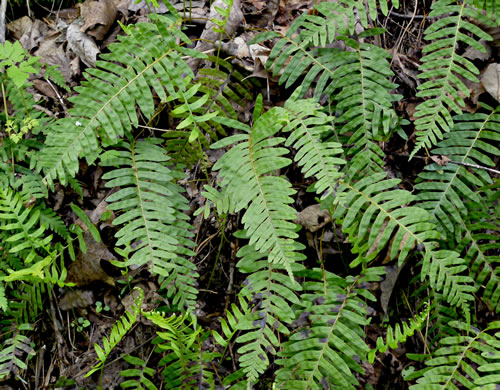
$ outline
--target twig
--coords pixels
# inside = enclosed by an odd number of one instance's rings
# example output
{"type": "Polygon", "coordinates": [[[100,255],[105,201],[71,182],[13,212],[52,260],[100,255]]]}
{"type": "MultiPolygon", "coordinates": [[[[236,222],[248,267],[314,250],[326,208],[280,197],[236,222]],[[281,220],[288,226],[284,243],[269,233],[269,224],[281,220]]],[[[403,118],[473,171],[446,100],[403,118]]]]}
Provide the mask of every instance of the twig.
{"type": "Polygon", "coordinates": [[[5,17],[7,4],[7,0],[1,0],[0,7],[0,44],[4,45],[5,41],[6,34],[5,17]]]}
{"type": "Polygon", "coordinates": [[[425,16],[427,15],[410,15],[402,14],[392,11],[388,14],[388,17],[393,16],[406,19],[414,19],[421,20],[427,17],[425,16]]]}
{"type": "Polygon", "coordinates": [[[47,78],[46,79],[46,80],[49,85],[55,93],[65,113],[65,116],[68,117],[70,116],[68,112],[67,108],[64,102],[57,89],[58,88],[55,88],[51,81],[47,78]]]}
{"type": "Polygon", "coordinates": [[[463,166],[475,168],[485,170],[489,172],[494,173],[500,175],[500,171],[495,169],[482,166],[474,164],[461,162],[454,161],[450,160],[449,163],[450,163],[463,166]]]}

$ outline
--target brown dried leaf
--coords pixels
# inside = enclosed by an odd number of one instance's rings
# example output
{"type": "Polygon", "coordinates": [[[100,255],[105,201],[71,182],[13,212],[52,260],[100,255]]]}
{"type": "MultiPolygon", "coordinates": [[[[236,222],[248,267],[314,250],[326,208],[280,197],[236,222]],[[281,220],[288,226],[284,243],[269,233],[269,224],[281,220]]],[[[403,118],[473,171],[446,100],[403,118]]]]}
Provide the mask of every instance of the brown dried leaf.
{"type": "Polygon", "coordinates": [[[308,231],[314,232],[318,230],[323,227],[331,221],[331,218],[328,210],[321,210],[319,204],[315,204],[307,207],[298,214],[294,222],[300,225],[305,227],[308,231]]]}
{"type": "Polygon", "coordinates": [[[92,37],[80,31],[79,23],[75,21],[68,27],[67,32],[67,36],[68,44],[71,49],[86,65],[91,67],[95,67],[96,58],[98,53],[100,52],[92,37]]]}
{"type": "Polygon", "coordinates": [[[84,23],[80,30],[81,31],[93,37],[99,41],[103,40],[106,34],[115,20],[117,12],[117,9],[112,0],[101,0],[99,1],[87,0],[83,3],[79,4],[81,16],[84,21],[84,23]]]}
{"type": "Polygon", "coordinates": [[[114,279],[105,272],[101,265],[101,260],[106,261],[116,258],[107,248],[102,242],[96,242],[93,238],[89,231],[84,233],[84,241],[87,248],[86,253],[80,252],[77,256],[76,260],[71,264],[68,270],[68,274],[66,280],[67,283],[74,283],[78,286],[83,286],[91,284],[98,281],[104,282],[113,286],[115,285],[114,279]]]}
{"type": "Polygon", "coordinates": [[[57,44],[58,34],[52,34],[54,35],[49,35],[40,43],[40,47],[38,49],[34,54],[39,57],[41,62],[48,65],[57,65],[67,83],[71,82],[72,73],[70,64],[69,59],[62,47],[63,46],[57,44]]]}
{"type": "Polygon", "coordinates": [[[446,165],[451,161],[447,156],[441,155],[439,156],[430,156],[431,160],[441,166],[445,166],[446,165]]]}
{"type": "Polygon", "coordinates": [[[482,84],[488,93],[500,103],[500,63],[491,63],[482,74],[480,79],[482,84]]]}
{"type": "Polygon", "coordinates": [[[88,290],[76,289],[67,291],[59,301],[59,308],[62,310],[68,310],[76,308],[84,308],[93,305],[95,302],[95,298],[92,290],[88,290]]]}

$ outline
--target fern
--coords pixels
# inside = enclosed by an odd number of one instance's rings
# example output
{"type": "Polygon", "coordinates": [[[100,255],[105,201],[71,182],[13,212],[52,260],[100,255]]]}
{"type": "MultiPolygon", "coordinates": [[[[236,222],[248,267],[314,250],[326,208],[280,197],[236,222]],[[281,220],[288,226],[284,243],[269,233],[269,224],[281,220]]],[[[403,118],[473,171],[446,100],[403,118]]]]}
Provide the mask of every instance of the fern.
{"type": "Polygon", "coordinates": [[[246,132],[227,137],[213,144],[211,148],[220,148],[234,144],[234,146],[218,160],[213,169],[219,172],[221,179],[221,186],[228,189],[228,195],[231,199],[236,211],[247,208],[242,218],[246,233],[255,249],[268,255],[269,261],[276,264],[282,264],[291,277],[291,264],[302,259],[303,255],[297,252],[303,247],[293,240],[298,236],[295,232],[295,226],[291,221],[296,217],[296,211],[289,206],[293,201],[291,197],[295,192],[286,178],[268,175],[290,164],[291,160],[283,156],[288,150],[277,146],[283,143],[285,139],[281,137],[271,137],[283,128],[284,117],[280,116],[281,110],[272,109],[261,116],[254,115],[254,124],[252,128],[229,119],[221,118],[221,122],[227,125],[233,125],[246,132]]]}
{"type": "Polygon", "coordinates": [[[466,389],[487,388],[494,388],[498,381],[497,348],[500,335],[497,330],[500,326],[499,322],[492,322],[482,331],[474,327],[469,332],[467,324],[455,321],[450,324],[463,335],[452,337],[445,337],[440,340],[440,348],[436,351],[431,359],[426,361],[427,368],[410,375],[407,380],[417,379],[417,384],[409,388],[413,390],[435,388],[457,389],[459,385],[466,389]]]}
{"type": "MultiPolygon", "coordinates": [[[[493,182],[485,170],[478,168],[469,168],[456,164],[449,163],[443,167],[432,163],[419,176],[420,182],[415,187],[419,192],[417,196],[420,206],[430,211],[438,229],[447,235],[449,239],[460,242],[466,228],[464,218],[468,213],[466,205],[467,201],[480,205],[482,201],[477,189],[493,182]]],[[[489,114],[478,113],[461,115],[454,118],[455,125],[453,131],[446,134],[443,141],[439,142],[433,150],[433,154],[442,155],[455,162],[494,167],[493,157],[500,154],[500,150],[494,142],[500,135],[500,117],[496,110],[486,107],[490,110],[489,114]]]]}
{"type": "Polygon", "coordinates": [[[154,376],[155,370],[149,367],[147,367],[146,362],[139,358],[129,355],[125,355],[123,358],[126,362],[133,365],[139,368],[121,370],[120,375],[126,378],[131,378],[138,377],[138,379],[128,379],[120,383],[120,387],[125,389],[129,388],[133,388],[139,390],[147,389],[150,390],[156,390],[157,388],[149,378],[154,376]]]}
{"type": "Polygon", "coordinates": [[[426,309],[407,322],[403,322],[401,327],[399,323],[393,328],[390,324],[387,328],[387,332],[384,340],[381,336],[377,338],[375,349],[370,350],[368,354],[368,362],[373,363],[377,352],[382,353],[386,352],[388,348],[397,348],[399,343],[405,342],[408,337],[413,335],[415,330],[419,330],[422,326],[425,320],[427,320],[430,313],[431,307],[426,304],[426,309]]]}
{"type": "Polygon", "coordinates": [[[144,296],[143,290],[139,288],[135,288],[132,293],[134,297],[134,301],[132,306],[126,310],[124,315],[113,325],[109,338],[103,336],[103,348],[96,343],[94,346],[97,356],[98,363],[88,372],[86,374],[87,377],[91,375],[95,372],[102,369],[108,357],[113,350],[131,328],[137,320],[141,310],[141,307],[144,296]]]}
{"type": "Polygon", "coordinates": [[[417,106],[415,126],[417,131],[417,142],[410,156],[412,157],[423,147],[429,148],[443,138],[443,134],[449,132],[453,127],[454,122],[450,112],[461,114],[465,103],[463,97],[468,97],[470,93],[461,78],[476,82],[479,71],[473,63],[456,52],[459,42],[484,52],[484,47],[479,43],[479,39],[492,40],[491,36],[468,20],[472,19],[487,25],[491,25],[490,21],[479,11],[473,8],[473,2],[469,0],[457,4],[452,0],[440,0],[433,3],[429,18],[441,18],[429,26],[425,32],[425,39],[433,42],[424,47],[423,51],[426,55],[421,58],[420,78],[427,80],[418,87],[417,97],[427,98],[427,100],[417,106]]]}
{"type": "Polygon", "coordinates": [[[164,286],[171,285],[175,303],[193,310],[196,299],[196,266],[182,256],[193,256],[190,226],[185,220],[189,218],[182,212],[189,208],[186,200],[182,194],[182,188],[173,182],[182,177],[182,173],[168,168],[169,157],[154,139],[131,144],[123,143],[123,150],[103,154],[103,166],[120,166],[102,176],[108,187],[122,187],[119,191],[106,198],[110,204],[107,209],[122,212],[112,223],[123,226],[116,234],[118,246],[133,244],[134,251],[131,257],[120,265],[125,267],[133,265],[138,267],[148,263],[152,273],[161,276],[164,286]]]}
{"type": "Polygon", "coordinates": [[[469,265],[470,275],[475,282],[478,289],[481,288],[482,297],[489,306],[493,312],[500,313],[500,269],[496,266],[499,260],[498,251],[500,248],[500,231],[498,218],[493,217],[494,213],[485,211],[479,204],[476,209],[470,209],[465,221],[466,225],[466,230],[462,239],[457,247],[457,251],[464,253],[464,258],[469,265]]]}
{"type": "MultiPolygon", "coordinates": [[[[278,334],[289,335],[289,326],[294,318],[294,311],[290,308],[294,304],[300,304],[296,292],[302,290],[297,284],[291,285],[288,277],[282,273],[284,266],[269,264],[268,260],[248,244],[239,251],[238,256],[242,258],[237,265],[242,272],[249,274],[239,295],[244,315],[239,315],[235,312],[238,320],[237,329],[245,332],[234,340],[242,345],[238,350],[240,366],[250,383],[255,383],[263,372],[268,368],[269,364],[268,354],[275,355],[276,349],[279,345],[278,334]],[[245,308],[251,308],[250,312],[245,308]]],[[[292,273],[296,274],[302,267],[298,264],[293,264],[292,273]]]]}
{"type": "Polygon", "coordinates": [[[131,135],[132,127],[139,124],[136,112],[136,105],[146,118],[152,118],[155,113],[154,102],[154,94],[165,102],[178,102],[172,113],[181,115],[183,119],[177,126],[177,130],[190,129],[190,141],[194,141],[201,133],[198,123],[203,123],[217,114],[210,112],[199,116],[193,112],[208,101],[208,95],[201,95],[197,99],[193,99],[201,84],[193,84],[194,75],[182,57],[184,55],[205,58],[202,53],[177,45],[176,38],[189,45],[190,41],[178,28],[181,18],[174,8],[169,7],[173,17],[151,14],[152,23],[143,23],[127,30],[132,35],[119,37],[120,42],[109,45],[110,53],[102,55],[102,60],[96,63],[97,69],[89,69],[85,75],[87,81],[77,88],[79,95],[72,98],[74,106],[70,111],[70,117],[59,120],[50,129],[41,158],[41,164],[45,172],[45,179],[49,185],[57,178],[64,184],[78,171],[78,158],[84,156],[90,164],[95,160],[100,152],[100,140],[112,145],[125,134],[131,135]]]}
{"type": "MultiPolygon", "coordinates": [[[[376,142],[386,138],[397,124],[397,117],[392,107],[392,103],[401,97],[389,93],[396,86],[387,79],[393,75],[387,60],[389,56],[383,49],[368,43],[341,36],[337,37],[346,45],[346,50],[331,48],[311,48],[307,35],[303,40],[300,35],[293,40],[285,37],[275,44],[266,66],[273,66],[273,74],[277,75],[281,71],[280,83],[286,83],[287,87],[293,85],[307,69],[307,73],[302,82],[301,95],[315,82],[314,95],[319,98],[324,94],[328,96],[334,104],[336,113],[335,127],[341,140],[353,146],[346,151],[348,156],[355,156],[349,171],[349,176],[355,176],[365,169],[382,171],[383,163],[383,153],[376,142]],[[291,55],[290,61],[286,64],[291,55]]],[[[379,34],[381,30],[374,29],[363,32],[358,38],[366,38],[379,34]]],[[[313,39],[313,44],[325,45],[329,40],[313,39]]],[[[287,35],[294,33],[289,31],[287,35]]]]}
{"type": "Polygon", "coordinates": [[[349,277],[345,279],[324,270],[306,270],[302,273],[307,279],[302,285],[303,291],[294,323],[297,329],[283,345],[282,352],[278,353],[281,358],[276,363],[283,367],[276,372],[276,383],[280,388],[293,389],[318,389],[331,385],[345,389],[355,389],[358,384],[354,372],[364,372],[359,363],[361,359],[365,359],[369,349],[364,341],[364,332],[362,327],[370,322],[366,317],[366,306],[363,299],[376,300],[365,288],[368,283],[379,280],[382,269],[368,269],[365,275],[357,278],[349,277]]]}
{"type": "Polygon", "coordinates": [[[214,380],[212,372],[207,369],[208,365],[217,354],[204,350],[203,344],[209,333],[202,330],[200,326],[193,322],[186,324],[187,317],[173,315],[169,317],[165,317],[164,313],[156,312],[145,313],[145,317],[149,319],[163,331],[157,331],[157,350],[167,354],[158,362],[160,367],[164,367],[162,373],[165,378],[164,386],[168,389],[191,388],[213,389],[214,380]]]}
{"type": "Polygon", "coordinates": [[[17,378],[21,371],[28,368],[26,361],[34,356],[35,352],[31,345],[31,340],[20,332],[33,330],[32,326],[28,324],[20,324],[22,325],[15,326],[15,329],[10,333],[13,333],[12,337],[6,339],[3,344],[0,354],[0,380],[5,380],[13,373],[17,378]]]}
{"type": "Polygon", "coordinates": [[[322,141],[322,137],[326,132],[332,119],[320,110],[319,106],[315,100],[296,99],[300,92],[299,88],[285,103],[285,110],[290,111],[290,123],[284,128],[283,132],[291,132],[286,141],[285,145],[294,147],[297,151],[294,160],[301,168],[303,173],[306,178],[314,176],[317,180],[310,189],[321,195],[323,199],[330,194],[335,194],[339,180],[343,175],[338,170],[338,166],[345,164],[346,161],[336,156],[342,153],[341,144],[329,141],[322,141]]]}
{"type": "Polygon", "coordinates": [[[478,211],[485,208],[485,197],[481,195],[480,189],[492,183],[492,179],[485,169],[457,165],[463,163],[486,167],[495,167],[494,159],[500,152],[494,141],[498,139],[500,117],[497,111],[485,106],[491,112],[488,114],[479,113],[456,116],[454,130],[444,136],[444,140],[438,143],[433,152],[454,161],[444,166],[432,163],[419,176],[420,182],[415,187],[420,191],[417,197],[420,206],[429,210],[439,230],[445,233],[451,245],[458,244],[457,251],[464,253],[464,258],[471,268],[471,274],[478,287],[485,284],[485,299],[491,303],[495,311],[500,310],[497,296],[494,292],[498,287],[498,277],[495,269],[496,257],[490,252],[495,246],[490,240],[496,240],[496,236],[483,233],[489,229],[498,230],[488,214],[478,211]]]}

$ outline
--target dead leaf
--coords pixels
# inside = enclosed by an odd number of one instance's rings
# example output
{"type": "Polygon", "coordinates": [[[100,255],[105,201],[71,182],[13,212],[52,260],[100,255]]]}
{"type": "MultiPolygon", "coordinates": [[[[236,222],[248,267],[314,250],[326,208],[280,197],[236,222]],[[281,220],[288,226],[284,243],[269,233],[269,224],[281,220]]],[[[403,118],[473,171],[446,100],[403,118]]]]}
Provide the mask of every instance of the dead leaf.
{"type": "Polygon", "coordinates": [[[72,74],[70,63],[68,57],[62,47],[62,45],[57,45],[58,34],[52,34],[54,35],[49,35],[40,43],[40,47],[38,49],[34,54],[39,57],[41,62],[48,65],[56,65],[61,72],[66,82],[69,83],[71,82],[72,74]]]}
{"type": "Polygon", "coordinates": [[[41,93],[41,94],[54,100],[57,100],[57,96],[54,90],[50,85],[49,83],[43,80],[38,79],[34,79],[33,81],[33,85],[35,89],[41,93]]]}
{"type": "Polygon", "coordinates": [[[395,265],[385,267],[386,272],[384,281],[380,283],[381,296],[380,298],[381,306],[385,314],[387,315],[387,310],[393,290],[396,284],[398,277],[403,266],[399,267],[396,263],[395,265]]]}
{"type": "Polygon", "coordinates": [[[331,218],[328,210],[321,210],[319,204],[315,204],[307,207],[298,214],[294,222],[304,227],[311,232],[314,232],[318,230],[323,227],[331,221],[331,218]]]}
{"type": "Polygon", "coordinates": [[[94,41],[93,38],[84,33],[80,31],[80,26],[77,20],[68,26],[67,32],[67,36],[68,44],[70,48],[87,66],[91,67],[95,67],[97,56],[100,51],[94,41]]]}
{"type": "Polygon", "coordinates": [[[500,103],[500,63],[491,63],[481,75],[480,79],[482,84],[488,93],[500,103]]]}
{"type": "Polygon", "coordinates": [[[28,51],[30,51],[39,45],[40,41],[46,36],[49,30],[48,26],[40,20],[36,19],[33,21],[28,17],[26,16],[8,24],[7,28],[14,37],[19,40],[20,44],[28,51]]]}
{"type": "Polygon", "coordinates": [[[447,156],[441,155],[439,156],[430,156],[431,160],[441,166],[445,166],[446,165],[451,161],[447,156]]]}
{"type": "Polygon", "coordinates": [[[484,39],[482,39],[478,42],[485,48],[486,52],[482,52],[479,50],[470,46],[466,49],[463,55],[463,57],[467,58],[471,60],[479,60],[484,61],[488,60],[491,56],[492,52],[491,48],[484,39]]]}
{"type": "Polygon", "coordinates": [[[88,290],[77,289],[73,290],[70,290],[65,293],[59,301],[59,308],[62,310],[68,310],[76,308],[83,308],[91,306],[95,303],[95,298],[92,290],[88,290]]]}
{"type": "Polygon", "coordinates": [[[101,0],[97,1],[87,0],[83,3],[79,4],[81,17],[83,18],[84,22],[80,30],[81,31],[93,37],[99,41],[102,41],[114,22],[117,14],[117,9],[112,0],[101,0]]]}
{"type": "Polygon", "coordinates": [[[114,279],[105,272],[101,265],[101,261],[115,260],[116,258],[107,248],[102,242],[96,242],[89,231],[84,232],[84,241],[87,248],[86,254],[80,251],[76,259],[69,267],[67,277],[65,282],[70,283],[74,283],[78,286],[83,286],[100,281],[108,284],[114,286],[114,279]]]}
{"type": "Polygon", "coordinates": [[[11,22],[7,24],[7,30],[14,39],[19,40],[20,40],[22,36],[32,28],[33,23],[31,19],[27,16],[24,16],[11,22]]]}

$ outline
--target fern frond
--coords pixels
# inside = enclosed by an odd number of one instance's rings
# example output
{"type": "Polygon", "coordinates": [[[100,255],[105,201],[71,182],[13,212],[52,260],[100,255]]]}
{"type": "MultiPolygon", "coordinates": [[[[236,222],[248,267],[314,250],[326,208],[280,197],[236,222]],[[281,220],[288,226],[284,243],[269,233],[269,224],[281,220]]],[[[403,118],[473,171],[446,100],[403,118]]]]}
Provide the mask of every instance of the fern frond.
{"type": "Polygon", "coordinates": [[[157,388],[154,384],[148,377],[153,377],[155,372],[154,368],[147,367],[146,362],[143,360],[137,357],[129,355],[126,355],[122,358],[128,363],[138,368],[134,368],[128,369],[120,371],[120,375],[126,378],[131,378],[124,381],[120,383],[120,387],[125,389],[129,388],[133,388],[137,390],[142,390],[146,389],[151,390],[157,390],[157,388]],[[139,379],[135,379],[136,376],[139,379]]]}
{"type": "MultiPolygon", "coordinates": [[[[237,265],[241,272],[249,274],[239,295],[243,313],[234,311],[237,329],[245,332],[236,339],[237,343],[243,344],[238,350],[240,366],[250,383],[255,383],[270,364],[268,355],[275,355],[279,344],[279,334],[284,335],[289,334],[289,326],[295,317],[292,305],[300,303],[296,292],[301,290],[300,286],[296,283],[292,285],[289,278],[283,272],[286,266],[278,264],[270,264],[267,258],[249,245],[245,245],[237,254],[241,258],[237,265]],[[249,306],[251,311],[246,310],[249,306]]],[[[304,268],[298,264],[292,264],[292,268],[294,275],[304,268]]]]}
{"type": "Polygon", "coordinates": [[[407,380],[417,379],[417,383],[409,388],[415,390],[435,388],[451,389],[463,388],[471,389],[488,388],[494,388],[494,384],[498,385],[498,345],[500,345],[499,321],[491,323],[482,331],[474,327],[470,329],[466,324],[456,321],[450,324],[462,334],[455,337],[446,337],[440,340],[440,347],[426,363],[428,367],[410,375],[407,380]]]}
{"type": "Polygon", "coordinates": [[[0,188],[0,230],[8,230],[11,236],[5,240],[5,249],[23,259],[25,264],[30,264],[41,255],[50,253],[49,246],[53,235],[45,236],[46,227],[40,224],[40,210],[36,208],[33,209],[25,207],[21,198],[18,193],[8,188],[0,188]]]}
{"type": "Polygon", "coordinates": [[[469,310],[469,301],[474,299],[471,293],[476,291],[475,287],[470,284],[474,281],[468,276],[461,276],[462,271],[467,267],[464,261],[456,252],[436,249],[437,241],[441,235],[430,222],[430,216],[425,210],[415,206],[408,206],[416,197],[407,191],[393,188],[399,184],[400,179],[392,179],[384,180],[386,174],[380,173],[364,178],[354,185],[343,182],[341,187],[346,189],[338,192],[335,201],[337,205],[333,218],[342,218],[342,228],[349,236],[349,240],[354,244],[353,253],[359,253],[358,258],[351,263],[351,267],[372,258],[388,243],[393,235],[390,251],[388,255],[392,259],[398,256],[398,264],[402,263],[412,249],[417,245],[424,253],[424,259],[422,269],[422,280],[428,276],[431,287],[442,293],[451,304],[462,308],[468,316],[469,310]]]}
{"type": "Polygon", "coordinates": [[[157,348],[158,352],[166,352],[166,355],[158,363],[160,367],[165,366],[162,373],[165,378],[164,385],[166,389],[192,388],[203,389],[214,389],[214,383],[213,373],[208,370],[209,365],[217,354],[209,351],[204,348],[203,344],[209,335],[209,332],[204,332],[196,322],[190,322],[186,324],[187,320],[185,316],[175,316],[165,317],[164,313],[155,312],[151,313],[144,313],[145,317],[149,319],[163,330],[157,332],[158,337],[157,348]]]}
{"type": "Polygon", "coordinates": [[[463,236],[457,248],[458,253],[464,253],[464,258],[469,266],[469,274],[475,282],[477,287],[481,294],[483,299],[494,312],[500,313],[500,269],[498,265],[500,258],[498,251],[500,248],[500,224],[498,218],[494,218],[494,212],[478,205],[476,209],[469,208],[469,212],[465,219],[465,227],[463,236]]]}
{"type": "Polygon", "coordinates": [[[499,25],[500,23],[500,6],[496,0],[474,0],[474,4],[476,8],[484,10],[488,16],[495,20],[496,24],[499,25]]]}
{"type": "Polygon", "coordinates": [[[121,189],[106,199],[110,204],[107,209],[122,212],[112,223],[116,225],[123,225],[116,235],[118,246],[123,245],[134,244],[134,251],[131,257],[120,265],[124,266],[149,264],[152,273],[161,276],[164,286],[168,286],[174,294],[174,302],[182,307],[186,305],[190,309],[194,307],[197,291],[195,287],[197,274],[195,265],[182,256],[194,256],[191,249],[194,245],[190,238],[194,235],[190,232],[191,227],[184,212],[189,208],[186,198],[182,195],[183,189],[174,182],[184,175],[177,169],[168,169],[169,158],[161,147],[157,145],[158,140],[152,139],[131,144],[123,143],[123,149],[103,154],[102,166],[118,166],[120,167],[103,175],[107,187],[121,187],[121,189]]]}
{"type": "MultiPolygon", "coordinates": [[[[324,94],[328,95],[336,108],[335,128],[344,143],[353,145],[346,151],[346,155],[355,157],[349,172],[350,176],[362,176],[361,172],[367,168],[371,171],[382,171],[384,154],[376,142],[388,137],[397,122],[397,116],[392,107],[392,103],[401,97],[390,93],[396,86],[387,79],[393,75],[388,62],[389,55],[381,48],[365,42],[359,42],[347,37],[340,37],[349,50],[343,50],[332,48],[308,48],[307,44],[296,39],[289,42],[287,37],[277,42],[269,58],[268,65],[272,64],[278,53],[273,58],[273,52],[283,51],[273,64],[274,75],[283,70],[279,83],[286,83],[287,87],[296,82],[303,72],[308,71],[301,84],[301,95],[315,82],[315,96],[319,98],[324,94]],[[284,69],[285,62],[291,54],[293,56],[284,69]],[[288,41],[291,46],[285,46],[288,41]]],[[[360,37],[366,38],[378,33],[378,30],[367,30],[360,37]]]]}
{"type": "Polygon", "coordinates": [[[412,157],[423,147],[429,148],[443,138],[443,134],[449,132],[453,127],[454,122],[450,112],[461,114],[465,105],[463,96],[467,97],[471,94],[462,79],[478,82],[477,77],[479,71],[475,65],[469,60],[457,53],[460,42],[484,53],[485,49],[479,42],[480,38],[489,41],[493,38],[469,20],[478,21],[487,25],[492,25],[487,17],[473,7],[473,0],[464,0],[458,4],[452,0],[440,0],[433,3],[429,18],[440,18],[431,24],[425,32],[425,39],[433,42],[424,47],[423,51],[426,55],[421,58],[420,73],[419,77],[426,81],[418,87],[419,91],[416,96],[428,99],[417,106],[415,126],[417,131],[417,142],[410,156],[412,157]]]}
{"type": "Polygon", "coordinates": [[[376,347],[368,352],[368,360],[371,364],[374,362],[376,353],[382,353],[386,352],[388,348],[397,348],[399,343],[404,343],[408,337],[412,336],[414,332],[422,327],[424,322],[429,317],[431,306],[426,304],[426,308],[421,312],[407,322],[403,322],[401,326],[398,322],[394,328],[390,325],[387,328],[387,332],[385,338],[385,342],[382,337],[378,337],[376,343],[376,347]]]}
{"type": "Polygon", "coordinates": [[[342,229],[349,234],[349,240],[354,244],[353,253],[359,253],[359,257],[352,265],[358,264],[362,258],[369,260],[374,258],[386,245],[394,234],[394,238],[389,255],[391,259],[398,255],[398,264],[402,263],[410,251],[416,244],[439,239],[440,234],[433,229],[433,225],[429,222],[430,216],[424,209],[408,205],[415,200],[415,196],[406,190],[397,189],[400,179],[385,179],[385,173],[377,173],[363,179],[353,185],[342,182],[348,190],[337,193],[337,197],[334,202],[338,205],[333,216],[337,218],[342,217],[342,229]]]}
{"type": "Polygon", "coordinates": [[[267,255],[270,262],[284,265],[291,277],[291,264],[304,258],[298,251],[303,247],[293,240],[299,236],[295,231],[296,225],[290,221],[296,218],[296,211],[289,205],[294,201],[291,197],[295,192],[286,178],[274,176],[274,172],[289,165],[291,160],[283,156],[289,151],[285,148],[278,146],[286,140],[281,137],[272,137],[283,127],[283,123],[287,118],[282,116],[282,111],[278,109],[271,109],[256,119],[252,128],[229,119],[221,118],[221,122],[229,126],[237,126],[246,132],[242,134],[237,134],[223,139],[212,145],[212,148],[220,148],[235,144],[231,149],[222,156],[213,167],[222,179],[221,186],[226,188],[236,211],[247,208],[242,219],[250,245],[254,245],[257,250],[267,255]]]}
{"type": "Polygon", "coordinates": [[[18,376],[21,370],[26,370],[28,367],[26,363],[27,360],[36,354],[31,345],[31,340],[20,332],[32,330],[32,326],[28,324],[22,324],[17,326],[12,337],[6,339],[4,342],[0,351],[0,380],[5,380],[12,374],[18,376]]]}
{"type": "Polygon", "coordinates": [[[320,110],[318,103],[312,99],[296,99],[300,92],[300,88],[286,101],[284,108],[290,113],[290,123],[282,130],[285,132],[291,132],[287,139],[285,145],[288,146],[292,145],[298,152],[293,158],[301,168],[305,177],[315,176],[317,180],[312,189],[318,194],[322,195],[322,199],[336,191],[338,181],[342,174],[338,172],[338,166],[345,164],[345,161],[337,156],[342,153],[341,144],[326,140],[322,142],[322,138],[330,127],[330,123],[333,119],[320,110]]]}
{"type": "Polygon", "coordinates": [[[133,305],[128,309],[125,312],[112,327],[109,338],[105,336],[103,338],[103,347],[95,343],[94,347],[97,355],[97,359],[99,362],[86,374],[86,378],[95,372],[102,369],[108,357],[117,344],[121,341],[126,334],[136,322],[141,309],[144,293],[142,289],[136,287],[132,292],[134,299],[133,305]]]}
{"type": "MultiPolygon", "coordinates": [[[[467,168],[457,164],[449,163],[444,166],[433,164],[426,166],[425,171],[419,174],[419,182],[415,187],[419,192],[417,196],[419,206],[431,212],[433,222],[437,225],[438,230],[446,234],[448,238],[460,242],[464,233],[465,225],[464,219],[468,213],[466,205],[468,201],[477,204],[482,204],[478,189],[493,182],[486,170],[475,168],[467,168]]],[[[443,141],[439,142],[433,150],[433,154],[445,156],[452,161],[459,163],[465,163],[489,167],[495,167],[494,157],[500,155],[500,150],[495,143],[500,137],[500,115],[498,111],[485,106],[491,112],[488,114],[480,113],[459,115],[454,118],[454,127],[452,132],[445,134],[443,141]]]]}
{"type": "Polygon", "coordinates": [[[351,277],[344,279],[325,270],[315,269],[300,273],[307,279],[302,284],[303,290],[294,323],[297,329],[282,346],[282,351],[278,354],[282,358],[275,363],[283,367],[276,372],[276,385],[281,388],[294,389],[320,389],[334,387],[345,389],[355,389],[358,384],[354,372],[363,373],[359,362],[366,358],[369,349],[365,343],[363,327],[369,323],[364,298],[375,299],[366,289],[367,283],[380,280],[380,276],[384,271],[380,269],[368,269],[366,274],[356,279],[351,277]]]}
{"type": "Polygon", "coordinates": [[[190,141],[195,139],[202,133],[197,123],[203,123],[217,114],[212,112],[200,116],[193,112],[208,100],[207,94],[192,100],[201,84],[193,84],[194,74],[181,56],[186,55],[205,58],[204,54],[179,46],[177,39],[188,45],[191,41],[177,28],[182,19],[174,9],[170,6],[174,18],[151,14],[152,24],[140,23],[133,29],[127,29],[132,35],[119,37],[119,42],[109,45],[110,53],[100,56],[104,60],[97,61],[95,69],[88,69],[85,75],[87,81],[77,88],[79,95],[72,98],[74,106],[70,111],[71,117],[60,119],[50,129],[41,158],[41,163],[46,174],[45,179],[50,185],[57,177],[64,184],[78,171],[78,158],[84,155],[88,162],[93,162],[99,154],[100,140],[105,140],[109,144],[115,144],[118,138],[130,133],[133,127],[139,124],[136,106],[148,120],[155,114],[155,95],[164,102],[179,102],[171,113],[182,116],[183,120],[177,126],[177,130],[190,129],[190,141]]]}

